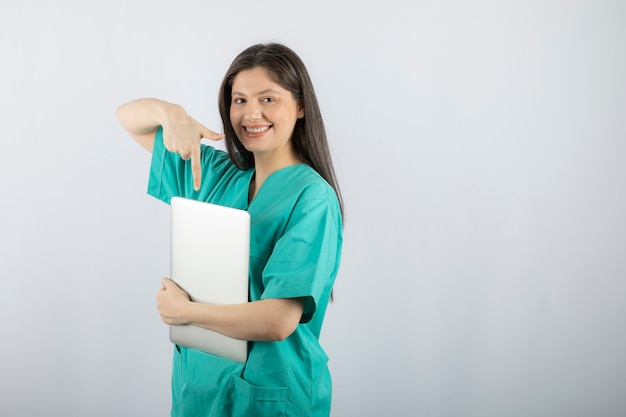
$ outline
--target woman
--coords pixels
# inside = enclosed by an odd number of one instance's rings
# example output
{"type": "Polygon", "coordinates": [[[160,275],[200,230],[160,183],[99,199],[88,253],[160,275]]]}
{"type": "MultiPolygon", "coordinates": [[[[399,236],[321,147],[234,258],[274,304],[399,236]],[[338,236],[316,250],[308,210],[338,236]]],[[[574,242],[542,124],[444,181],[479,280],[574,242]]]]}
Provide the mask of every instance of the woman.
{"type": "Polygon", "coordinates": [[[188,295],[166,277],[157,296],[157,308],[165,324],[193,324],[250,342],[248,361],[244,364],[175,345],[172,381],[172,416],[326,416],[330,414],[331,382],[326,356],[318,341],[323,320],[339,265],[342,242],[342,204],[332,165],[321,115],[309,76],[300,58],[289,48],[279,44],[253,45],[236,57],[224,78],[218,102],[225,134],[217,134],[190,117],[181,106],[155,99],[139,99],[120,106],[117,113],[120,123],[137,142],[153,153],[148,193],[168,203],[173,196],[180,196],[247,210],[251,217],[250,278],[250,302],[238,305],[208,305],[191,302],[188,295]],[[226,141],[227,153],[199,143],[202,138],[226,141]]]}

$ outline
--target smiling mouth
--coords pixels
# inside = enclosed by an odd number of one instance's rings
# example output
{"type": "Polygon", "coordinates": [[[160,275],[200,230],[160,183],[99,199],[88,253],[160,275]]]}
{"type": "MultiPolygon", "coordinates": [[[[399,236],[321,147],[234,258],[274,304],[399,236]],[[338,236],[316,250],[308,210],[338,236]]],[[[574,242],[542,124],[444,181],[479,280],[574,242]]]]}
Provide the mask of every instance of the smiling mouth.
{"type": "Polygon", "coordinates": [[[256,127],[252,127],[244,126],[244,130],[248,133],[261,133],[266,131],[270,129],[271,126],[256,127]]]}

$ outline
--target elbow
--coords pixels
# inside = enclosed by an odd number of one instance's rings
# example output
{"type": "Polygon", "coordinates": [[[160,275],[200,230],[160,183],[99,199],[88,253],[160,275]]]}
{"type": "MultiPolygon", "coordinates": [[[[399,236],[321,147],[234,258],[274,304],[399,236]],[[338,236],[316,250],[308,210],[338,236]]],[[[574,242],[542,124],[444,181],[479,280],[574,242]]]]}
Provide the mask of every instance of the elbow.
{"type": "Polygon", "coordinates": [[[283,320],[281,321],[277,321],[273,323],[269,326],[268,331],[266,335],[269,341],[282,341],[286,339],[296,330],[298,323],[292,323],[291,321],[283,320]]]}
{"type": "Polygon", "coordinates": [[[274,299],[264,300],[269,306],[273,306],[272,313],[266,316],[266,322],[264,338],[268,341],[283,341],[293,334],[300,322],[304,309],[304,299],[286,299],[278,300],[274,299]]]}
{"type": "Polygon", "coordinates": [[[123,104],[119,106],[118,106],[116,110],[116,114],[118,122],[126,129],[126,123],[125,112],[126,106],[127,105],[123,104]]]}

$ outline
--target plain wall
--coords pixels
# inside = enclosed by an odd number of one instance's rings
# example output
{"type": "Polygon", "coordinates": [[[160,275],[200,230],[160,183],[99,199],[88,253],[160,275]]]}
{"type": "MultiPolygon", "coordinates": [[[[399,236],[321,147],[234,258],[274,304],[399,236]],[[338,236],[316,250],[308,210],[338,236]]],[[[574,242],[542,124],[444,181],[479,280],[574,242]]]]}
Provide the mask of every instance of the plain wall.
{"type": "Polygon", "coordinates": [[[333,416],[510,416],[618,416],[626,407],[626,4],[621,1],[282,1],[158,1],[118,0],[92,2],[60,1],[3,1],[0,7],[0,199],[0,416],[165,416],[169,414],[171,345],[154,306],[160,279],[168,274],[169,207],[145,195],[149,155],[127,136],[115,119],[116,106],[137,97],[157,97],[179,103],[208,127],[220,130],[216,94],[224,72],[237,53],[255,42],[281,41],[297,51],[309,68],[323,113],[346,206],[345,246],[341,270],[322,336],[334,381],[333,416]]]}

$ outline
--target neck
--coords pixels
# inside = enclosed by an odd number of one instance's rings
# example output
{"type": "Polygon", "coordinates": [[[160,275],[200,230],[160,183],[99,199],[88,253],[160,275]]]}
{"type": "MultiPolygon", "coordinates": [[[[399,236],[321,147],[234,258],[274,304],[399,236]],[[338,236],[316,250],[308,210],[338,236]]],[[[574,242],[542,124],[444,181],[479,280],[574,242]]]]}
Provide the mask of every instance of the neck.
{"type": "Polygon", "coordinates": [[[259,154],[255,154],[255,175],[250,185],[249,196],[250,202],[254,197],[264,182],[270,175],[279,170],[302,162],[292,151],[290,153],[281,157],[276,157],[275,155],[259,154]]]}

